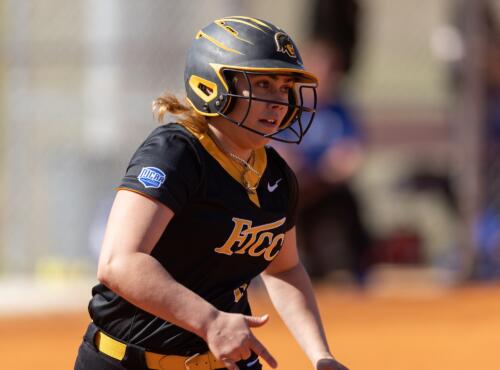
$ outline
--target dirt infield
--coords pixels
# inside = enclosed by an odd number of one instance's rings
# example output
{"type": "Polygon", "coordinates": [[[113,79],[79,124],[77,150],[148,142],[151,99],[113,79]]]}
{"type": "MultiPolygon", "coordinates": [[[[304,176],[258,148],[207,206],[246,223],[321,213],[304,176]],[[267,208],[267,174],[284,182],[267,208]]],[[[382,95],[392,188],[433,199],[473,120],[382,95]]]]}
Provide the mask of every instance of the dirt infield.
{"type": "MultiPolygon", "coordinates": [[[[332,348],[337,357],[352,369],[383,370],[412,370],[435,369],[465,370],[476,369],[500,369],[500,360],[497,354],[500,347],[500,285],[487,286],[471,286],[450,290],[438,295],[398,298],[349,291],[341,292],[327,288],[317,288],[318,298],[332,348]]],[[[0,319],[0,367],[6,370],[63,370],[72,369],[75,354],[88,319],[84,307],[82,312],[21,317],[12,316],[0,319]]],[[[258,292],[254,292],[252,298],[255,314],[270,312],[273,317],[268,324],[255,332],[279,361],[279,368],[295,370],[312,368],[272,309],[267,298],[258,292]]]]}

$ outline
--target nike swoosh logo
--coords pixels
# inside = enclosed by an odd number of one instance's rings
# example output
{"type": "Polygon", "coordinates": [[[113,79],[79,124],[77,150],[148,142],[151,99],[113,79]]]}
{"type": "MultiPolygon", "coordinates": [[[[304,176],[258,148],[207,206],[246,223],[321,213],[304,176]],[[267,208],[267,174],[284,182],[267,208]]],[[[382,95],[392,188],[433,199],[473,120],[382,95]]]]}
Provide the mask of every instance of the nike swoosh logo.
{"type": "Polygon", "coordinates": [[[252,366],[256,363],[258,362],[259,358],[257,357],[256,359],[246,364],[247,367],[251,367],[252,366]]]}
{"type": "Polygon", "coordinates": [[[281,177],[280,179],[276,181],[274,185],[272,185],[268,182],[267,188],[269,192],[274,192],[277,188],[279,183],[282,179],[281,177]]]}

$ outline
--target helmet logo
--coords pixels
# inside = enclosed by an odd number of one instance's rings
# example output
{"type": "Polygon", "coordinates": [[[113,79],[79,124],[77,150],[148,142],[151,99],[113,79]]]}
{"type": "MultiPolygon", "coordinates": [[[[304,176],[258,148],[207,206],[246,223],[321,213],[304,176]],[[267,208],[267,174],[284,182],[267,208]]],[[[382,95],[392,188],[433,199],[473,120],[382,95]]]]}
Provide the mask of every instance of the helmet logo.
{"type": "Polygon", "coordinates": [[[293,44],[289,36],[283,32],[277,32],[275,35],[275,40],[277,48],[277,51],[283,53],[287,54],[289,57],[293,58],[297,58],[293,44]]]}

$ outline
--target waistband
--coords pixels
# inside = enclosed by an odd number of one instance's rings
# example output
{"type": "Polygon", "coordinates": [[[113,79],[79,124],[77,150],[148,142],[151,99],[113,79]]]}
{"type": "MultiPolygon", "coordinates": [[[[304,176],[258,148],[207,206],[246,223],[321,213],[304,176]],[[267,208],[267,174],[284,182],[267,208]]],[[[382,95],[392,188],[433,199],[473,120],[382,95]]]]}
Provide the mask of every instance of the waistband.
{"type": "MultiPolygon", "coordinates": [[[[202,354],[198,354],[188,357],[173,355],[166,355],[147,351],[143,351],[145,363],[148,369],[161,370],[212,370],[225,368],[225,366],[221,361],[217,360],[213,354],[209,351],[202,354]]],[[[93,338],[95,346],[100,352],[121,362],[125,359],[127,350],[131,346],[113,338],[96,328],[93,338]]]]}

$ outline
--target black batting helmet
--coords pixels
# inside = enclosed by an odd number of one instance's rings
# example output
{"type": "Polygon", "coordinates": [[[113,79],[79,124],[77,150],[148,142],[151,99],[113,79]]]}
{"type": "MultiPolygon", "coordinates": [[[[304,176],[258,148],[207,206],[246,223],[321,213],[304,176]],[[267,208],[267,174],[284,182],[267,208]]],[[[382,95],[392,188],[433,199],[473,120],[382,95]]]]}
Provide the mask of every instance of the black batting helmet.
{"type": "Polygon", "coordinates": [[[262,135],[279,141],[299,143],[311,124],[315,114],[317,77],[305,71],[300,55],[295,44],[284,31],[268,22],[250,17],[232,16],[216,20],[198,32],[192,45],[188,52],[184,77],[188,101],[199,114],[206,116],[222,116],[240,126],[262,135]],[[289,75],[294,78],[295,88],[290,90],[288,103],[270,101],[252,96],[251,86],[248,78],[248,74],[270,74],[289,75]],[[277,133],[265,134],[245,126],[244,123],[249,112],[252,101],[264,101],[288,106],[288,111],[277,133]],[[234,99],[248,99],[247,112],[244,119],[239,122],[228,116],[234,104],[234,99]],[[243,73],[250,89],[249,97],[237,94],[230,79],[235,73],[243,73]],[[304,96],[306,91],[311,92],[307,108],[304,96]],[[279,133],[290,128],[290,134],[280,136],[279,133]],[[307,122],[302,121],[307,115],[307,122]]]}

